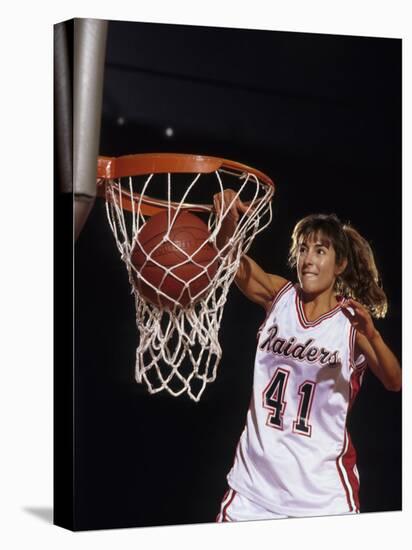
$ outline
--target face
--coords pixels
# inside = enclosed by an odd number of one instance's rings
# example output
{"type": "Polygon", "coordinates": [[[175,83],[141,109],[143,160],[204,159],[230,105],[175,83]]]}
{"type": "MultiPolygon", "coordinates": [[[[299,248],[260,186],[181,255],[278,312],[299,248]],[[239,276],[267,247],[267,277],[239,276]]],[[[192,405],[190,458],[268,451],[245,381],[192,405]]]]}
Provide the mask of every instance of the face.
{"type": "Polygon", "coordinates": [[[298,248],[297,265],[297,271],[298,279],[303,291],[309,294],[318,294],[327,290],[333,290],[336,278],[343,270],[341,266],[336,265],[336,254],[333,246],[329,239],[320,234],[310,235],[301,241],[298,248]]]}

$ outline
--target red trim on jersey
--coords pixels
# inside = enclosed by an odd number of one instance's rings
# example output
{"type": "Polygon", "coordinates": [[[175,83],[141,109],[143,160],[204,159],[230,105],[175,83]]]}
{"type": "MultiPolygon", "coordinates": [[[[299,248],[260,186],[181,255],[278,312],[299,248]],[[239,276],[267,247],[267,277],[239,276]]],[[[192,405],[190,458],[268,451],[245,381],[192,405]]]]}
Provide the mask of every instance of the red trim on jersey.
{"type": "Polygon", "coordinates": [[[278,291],[274,297],[270,306],[267,311],[265,319],[260,326],[257,332],[257,338],[259,338],[261,332],[269,316],[280,299],[289,289],[293,287],[293,284],[290,282],[286,282],[278,291]]]}
{"type": "Polygon", "coordinates": [[[312,321],[307,320],[304,310],[303,304],[300,295],[300,289],[296,284],[295,288],[296,294],[295,299],[295,303],[299,321],[302,327],[306,329],[315,327],[325,320],[328,319],[334,315],[341,309],[341,305],[343,301],[343,297],[337,297],[339,303],[333,308],[316,319],[312,321]]]}
{"type": "Polygon", "coordinates": [[[356,332],[355,328],[351,325],[350,327],[349,336],[349,357],[350,361],[349,365],[352,370],[355,370],[356,366],[355,361],[355,350],[356,336],[356,332]]]}
{"type": "Polygon", "coordinates": [[[234,499],[234,498],[236,495],[236,491],[232,490],[234,489],[229,489],[233,492],[229,500],[223,508],[222,511],[222,522],[227,522],[227,514],[226,516],[227,509],[234,499]]]}
{"type": "MultiPolygon", "coordinates": [[[[363,355],[364,359],[358,364],[356,364],[355,356],[356,350],[356,337],[357,331],[352,325],[350,328],[349,342],[350,350],[350,368],[354,371],[364,371],[367,366],[367,360],[363,355]]],[[[359,354],[358,360],[360,356],[359,354]]]]}
{"type": "Polygon", "coordinates": [[[365,371],[367,366],[368,366],[367,360],[365,357],[364,360],[360,363],[355,365],[355,369],[358,371],[365,371]]]}
{"type": "MultiPolygon", "coordinates": [[[[230,489],[228,489],[224,494],[222,499],[221,506],[222,508],[222,505],[225,501],[229,493],[230,489]]],[[[215,522],[221,522],[221,510],[219,510],[219,512],[216,517],[215,520],[215,522]]]]}
{"type": "MultiPolygon", "coordinates": [[[[354,469],[356,465],[356,451],[353,445],[349,433],[348,436],[348,450],[343,459],[343,463],[347,472],[348,477],[353,491],[353,495],[357,510],[355,511],[359,511],[359,482],[358,477],[354,474],[354,469]]],[[[351,392],[348,410],[351,409],[361,386],[364,372],[364,369],[358,369],[351,373],[350,382],[350,386],[351,392]]]]}
{"type": "Polygon", "coordinates": [[[356,341],[357,331],[351,324],[350,329],[349,341],[350,351],[350,365],[351,369],[356,370],[360,370],[364,371],[368,365],[366,357],[361,353],[359,353],[356,359],[356,341]],[[358,363],[356,361],[360,359],[363,356],[363,360],[358,363]]]}
{"type": "MultiPolygon", "coordinates": [[[[342,450],[340,454],[336,460],[336,465],[341,482],[344,489],[349,510],[351,512],[354,510],[352,505],[349,491],[350,489],[347,484],[342,470],[339,462],[342,457],[342,460],[345,453],[346,455],[345,450],[347,442],[347,432],[345,428],[344,437],[344,442],[342,450]]],[[[347,463],[343,462],[344,467],[347,475],[348,472],[346,471],[347,463]]],[[[349,450],[349,445],[348,448],[349,450]]]]}
{"type": "MultiPolygon", "coordinates": [[[[336,460],[336,466],[343,486],[350,511],[353,511],[352,500],[354,503],[356,512],[359,512],[359,482],[358,478],[355,474],[354,469],[356,466],[356,452],[346,428],[344,438],[342,451],[336,460]],[[341,468],[340,460],[342,464],[341,468]]],[[[349,331],[349,367],[352,371],[349,380],[349,402],[346,417],[354,402],[361,385],[361,378],[363,374],[363,369],[356,369],[355,362],[355,350],[356,332],[355,328],[351,325],[349,331]]]]}
{"type": "Polygon", "coordinates": [[[350,378],[351,390],[351,398],[349,404],[348,409],[349,411],[352,407],[356,397],[360,389],[362,382],[364,372],[364,368],[360,369],[360,368],[353,372],[350,378]]]}
{"type": "Polygon", "coordinates": [[[354,472],[354,469],[356,465],[356,451],[353,445],[349,434],[346,433],[348,440],[348,445],[347,450],[342,458],[342,462],[351,488],[353,499],[355,503],[355,511],[359,513],[359,482],[354,472]]]}
{"type": "MultiPolygon", "coordinates": [[[[352,490],[357,512],[359,511],[359,482],[358,477],[354,474],[354,469],[356,465],[356,451],[353,445],[349,434],[347,434],[348,438],[348,447],[347,451],[342,459],[352,490]]],[[[363,371],[357,370],[352,372],[350,379],[350,398],[348,406],[348,412],[352,407],[360,388],[363,375],[363,371]]]]}
{"type": "MultiPolygon", "coordinates": [[[[343,450],[336,460],[337,467],[341,481],[344,487],[350,511],[354,511],[351,501],[349,491],[350,491],[356,508],[355,511],[359,513],[359,482],[358,478],[355,474],[354,469],[356,466],[356,452],[346,428],[345,429],[343,450]],[[346,475],[347,481],[341,469],[339,462],[340,458],[346,475]],[[349,488],[346,482],[349,482],[349,488]]],[[[350,393],[348,407],[348,412],[352,407],[356,397],[360,389],[365,368],[356,368],[355,363],[355,341],[356,331],[352,325],[349,332],[350,364],[352,371],[349,382],[349,389],[350,393]]]]}

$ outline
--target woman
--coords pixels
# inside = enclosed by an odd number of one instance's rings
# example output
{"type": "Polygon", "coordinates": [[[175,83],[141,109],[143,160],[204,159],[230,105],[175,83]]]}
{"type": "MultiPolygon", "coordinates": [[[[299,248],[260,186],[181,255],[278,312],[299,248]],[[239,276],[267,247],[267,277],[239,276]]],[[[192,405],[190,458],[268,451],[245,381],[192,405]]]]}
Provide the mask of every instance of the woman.
{"type": "MultiPolygon", "coordinates": [[[[260,329],[255,364],[253,393],[244,430],[239,441],[233,466],[228,475],[229,489],[223,499],[217,522],[284,517],[354,513],[359,511],[359,478],[356,466],[356,454],[346,428],[347,415],[360,388],[367,365],[389,391],[399,391],[401,387],[401,371],[398,361],[375,328],[372,318],[384,317],[387,310],[386,296],[379,284],[379,278],[370,246],[353,227],[343,225],[335,215],[311,215],[298,222],[293,232],[290,253],[290,265],[296,267],[298,283],[294,284],[279,276],[266,273],[247,255],[242,260],[235,280],[240,290],[251,300],[265,308],[266,318],[260,329]]],[[[223,246],[235,229],[240,213],[247,210],[238,198],[230,210],[218,239],[218,246],[223,246]]],[[[226,190],[224,194],[225,207],[235,198],[234,191],[226,190]]],[[[222,202],[219,193],[215,198],[215,208],[219,212],[222,202]]]]}

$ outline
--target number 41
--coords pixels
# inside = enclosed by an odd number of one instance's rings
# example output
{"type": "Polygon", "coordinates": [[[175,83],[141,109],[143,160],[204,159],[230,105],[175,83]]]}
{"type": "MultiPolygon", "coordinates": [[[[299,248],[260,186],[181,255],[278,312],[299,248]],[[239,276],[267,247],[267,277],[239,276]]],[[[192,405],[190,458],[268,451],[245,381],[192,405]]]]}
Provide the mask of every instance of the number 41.
{"type": "MultiPolygon", "coordinates": [[[[283,400],[290,372],[286,370],[278,368],[268,385],[263,392],[263,407],[271,410],[266,422],[268,426],[278,429],[283,430],[283,417],[287,403],[283,400]]],[[[298,412],[297,416],[293,423],[293,432],[302,435],[311,437],[312,427],[309,423],[309,419],[315,391],[316,383],[312,381],[306,381],[299,386],[298,391],[300,398],[298,412]]]]}

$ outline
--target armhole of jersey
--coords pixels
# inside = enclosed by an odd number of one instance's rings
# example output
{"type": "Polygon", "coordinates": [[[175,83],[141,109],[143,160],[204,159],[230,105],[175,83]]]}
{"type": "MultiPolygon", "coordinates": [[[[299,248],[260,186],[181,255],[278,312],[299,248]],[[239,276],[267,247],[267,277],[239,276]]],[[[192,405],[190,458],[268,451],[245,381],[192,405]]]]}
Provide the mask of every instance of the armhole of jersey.
{"type": "Polygon", "coordinates": [[[277,303],[278,303],[282,296],[286,294],[290,289],[294,287],[293,283],[289,281],[286,281],[284,285],[280,287],[280,288],[275,295],[270,306],[268,308],[265,319],[264,320],[260,326],[257,332],[257,337],[259,338],[260,333],[268,318],[277,303]]]}
{"type": "Polygon", "coordinates": [[[355,368],[357,371],[360,370],[364,370],[367,366],[368,365],[366,357],[362,354],[359,354],[355,361],[355,368]]]}
{"type": "Polygon", "coordinates": [[[356,350],[356,339],[357,331],[351,324],[350,329],[349,337],[350,355],[350,364],[352,369],[356,371],[362,370],[367,367],[367,361],[365,356],[361,353],[355,358],[356,350]]]}

